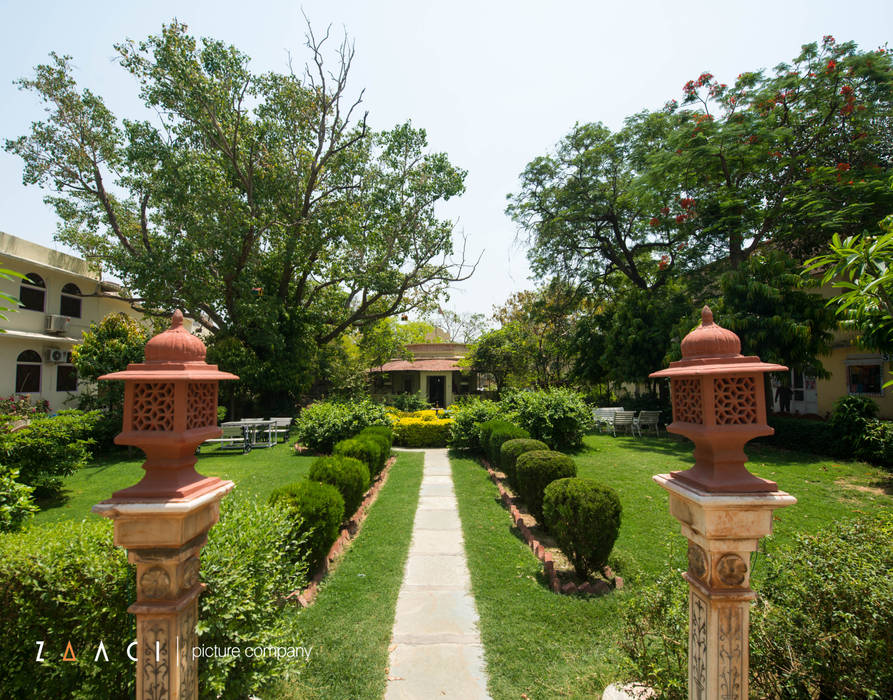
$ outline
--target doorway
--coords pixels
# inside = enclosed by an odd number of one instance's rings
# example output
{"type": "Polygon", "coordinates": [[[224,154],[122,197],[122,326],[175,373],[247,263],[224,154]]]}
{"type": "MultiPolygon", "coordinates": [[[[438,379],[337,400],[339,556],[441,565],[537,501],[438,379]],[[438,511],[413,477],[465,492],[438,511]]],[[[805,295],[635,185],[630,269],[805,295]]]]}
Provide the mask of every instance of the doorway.
{"type": "Polygon", "coordinates": [[[427,376],[427,396],[428,402],[438,408],[444,407],[445,397],[445,376],[427,376]]]}

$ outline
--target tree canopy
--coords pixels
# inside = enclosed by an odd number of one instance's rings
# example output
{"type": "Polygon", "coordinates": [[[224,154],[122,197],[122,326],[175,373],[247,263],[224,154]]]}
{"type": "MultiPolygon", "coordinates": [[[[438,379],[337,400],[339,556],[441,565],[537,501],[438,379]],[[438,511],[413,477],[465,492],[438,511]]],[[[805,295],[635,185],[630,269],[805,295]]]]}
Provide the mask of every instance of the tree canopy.
{"type": "Polygon", "coordinates": [[[436,216],[436,204],[463,193],[465,172],[451,164],[445,154],[428,152],[425,132],[407,123],[375,132],[360,109],[363,92],[349,98],[348,79],[354,52],[346,38],[337,49],[334,70],[324,64],[329,32],[319,39],[308,30],[309,63],[303,73],[254,73],[247,55],[220,41],[194,38],[176,21],[142,42],[127,41],[116,46],[120,65],[136,79],[142,100],[157,116],[156,121],[117,119],[97,93],[76,87],[70,57],[54,55],[18,85],[42,98],[48,114],[24,136],[6,142],[6,149],[24,159],[24,181],[50,190],[46,200],[61,218],[57,238],[86,255],[100,258],[146,308],[164,310],[180,306],[212,333],[218,362],[241,375],[254,391],[294,394],[309,385],[316,352],[348,330],[415,309],[430,309],[449,284],[467,277],[474,268],[453,260],[453,224],[436,216]]]}

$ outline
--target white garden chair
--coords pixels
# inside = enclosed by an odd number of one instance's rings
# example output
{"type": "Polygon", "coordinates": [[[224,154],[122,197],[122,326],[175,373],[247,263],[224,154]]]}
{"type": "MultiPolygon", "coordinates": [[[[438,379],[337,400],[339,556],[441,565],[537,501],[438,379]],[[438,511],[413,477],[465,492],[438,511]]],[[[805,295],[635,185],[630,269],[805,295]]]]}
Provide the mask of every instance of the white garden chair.
{"type": "Polygon", "coordinates": [[[612,435],[616,437],[618,429],[624,429],[631,435],[635,435],[636,429],[635,418],[636,414],[635,411],[630,411],[620,410],[613,413],[613,419],[611,424],[612,428],[612,435]]]}
{"type": "Polygon", "coordinates": [[[639,412],[639,414],[635,421],[635,427],[640,437],[642,434],[642,428],[653,428],[655,436],[659,436],[659,424],[661,411],[643,411],[645,410],[639,412]]]}
{"type": "Polygon", "coordinates": [[[602,430],[613,423],[613,414],[618,411],[622,411],[623,407],[602,407],[602,408],[593,408],[593,421],[600,434],[602,430]]]}

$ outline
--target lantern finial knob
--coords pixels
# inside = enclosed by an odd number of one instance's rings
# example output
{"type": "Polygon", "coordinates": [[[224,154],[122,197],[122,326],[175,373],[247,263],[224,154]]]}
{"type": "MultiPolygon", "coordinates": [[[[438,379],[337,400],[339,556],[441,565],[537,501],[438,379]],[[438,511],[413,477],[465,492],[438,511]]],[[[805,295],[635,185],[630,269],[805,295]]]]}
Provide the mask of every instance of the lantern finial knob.
{"type": "Polygon", "coordinates": [[[183,326],[184,316],[180,309],[176,309],[172,315],[170,328],[173,329],[183,326]]]}
{"type": "Polygon", "coordinates": [[[714,322],[712,310],[710,309],[708,305],[705,305],[702,310],[701,314],[702,324],[703,326],[712,325],[714,322]]]}

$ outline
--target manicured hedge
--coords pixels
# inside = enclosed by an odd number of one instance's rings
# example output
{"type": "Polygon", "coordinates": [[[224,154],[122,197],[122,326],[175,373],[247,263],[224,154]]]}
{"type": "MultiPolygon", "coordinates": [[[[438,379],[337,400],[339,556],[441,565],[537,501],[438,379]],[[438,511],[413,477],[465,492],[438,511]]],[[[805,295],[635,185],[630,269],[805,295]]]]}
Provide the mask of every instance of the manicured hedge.
{"type": "Polygon", "coordinates": [[[533,439],[515,438],[502,443],[500,450],[500,466],[513,488],[517,489],[517,481],[515,468],[518,457],[523,453],[537,450],[542,451],[548,451],[548,446],[544,443],[538,440],[533,439]]]}
{"type": "Polygon", "coordinates": [[[448,442],[452,420],[447,418],[415,417],[404,417],[397,420],[393,426],[395,444],[408,447],[446,447],[448,442]]]}
{"type": "Polygon", "coordinates": [[[378,438],[356,436],[336,443],[331,454],[355,458],[366,464],[372,477],[378,475],[384,462],[383,455],[383,446],[378,438]]]}
{"type": "Polygon", "coordinates": [[[317,569],[322,563],[339,534],[341,524],[345,516],[344,499],[336,488],[330,485],[308,480],[304,480],[278,488],[270,496],[270,504],[286,508],[292,521],[292,539],[298,541],[302,539],[306,541],[308,551],[307,560],[311,570],[317,569]]]}
{"type": "MultiPolygon", "coordinates": [[[[128,564],[126,551],[113,544],[111,522],[93,519],[76,523],[68,522],[0,536],[0,638],[6,640],[0,662],[3,698],[132,698],[134,693],[134,665],[126,655],[127,646],[135,637],[135,620],[126,610],[136,597],[134,568],[128,564]],[[67,641],[71,642],[77,661],[61,662],[67,641]],[[36,662],[37,641],[43,639],[45,664],[36,662]],[[109,659],[94,661],[100,639],[109,659]]],[[[282,596],[305,583],[305,543],[293,538],[293,521],[283,510],[231,495],[221,505],[221,521],[213,527],[202,553],[201,578],[209,586],[200,598],[199,642],[204,646],[266,646],[286,643],[276,636],[282,596]]],[[[277,660],[251,657],[203,659],[199,676],[200,697],[245,697],[263,688],[279,669],[277,660]]]]}
{"type": "Polygon", "coordinates": [[[491,464],[495,468],[501,468],[501,448],[503,443],[513,439],[521,439],[530,438],[530,434],[522,428],[510,423],[503,425],[498,425],[492,428],[489,432],[489,437],[486,444],[488,458],[491,464]]]}
{"type": "Polygon", "coordinates": [[[490,437],[494,430],[510,430],[515,426],[509,421],[502,418],[494,418],[480,424],[478,438],[479,449],[483,456],[490,460],[490,453],[489,449],[490,443],[490,437]]]}
{"type": "Polygon", "coordinates": [[[540,524],[544,524],[543,507],[543,500],[546,487],[555,480],[576,476],[576,466],[574,460],[562,453],[551,451],[530,451],[520,455],[516,462],[516,475],[519,493],[530,511],[540,524]]]}
{"type": "Polygon", "coordinates": [[[374,472],[370,470],[370,476],[373,476],[381,472],[390,455],[392,442],[391,438],[392,432],[390,428],[383,428],[388,431],[388,436],[369,427],[357,434],[356,439],[370,441],[376,443],[379,449],[379,458],[374,472]]]}
{"type": "Polygon", "coordinates": [[[382,437],[386,440],[388,449],[389,451],[393,443],[393,431],[389,426],[379,425],[375,425],[373,426],[369,426],[360,431],[359,435],[378,435],[382,437]]]}
{"type": "Polygon", "coordinates": [[[545,526],[554,536],[561,550],[572,563],[578,575],[585,578],[590,573],[598,572],[606,563],[619,533],[622,509],[618,495],[613,489],[590,479],[578,478],[564,478],[551,482],[544,491],[543,512],[545,526]]]}
{"type": "Polygon", "coordinates": [[[341,456],[318,457],[311,466],[307,478],[312,481],[329,484],[337,488],[344,501],[345,517],[350,517],[357,510],[370,483],[370,475],[368,467],[362,462],[354,458],[341,456]]]}

